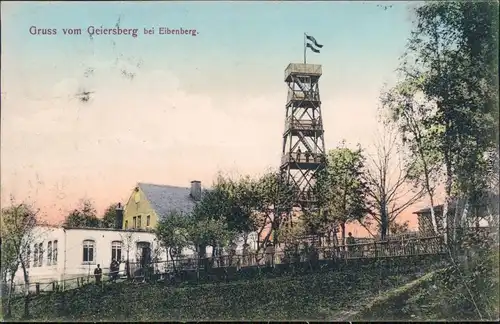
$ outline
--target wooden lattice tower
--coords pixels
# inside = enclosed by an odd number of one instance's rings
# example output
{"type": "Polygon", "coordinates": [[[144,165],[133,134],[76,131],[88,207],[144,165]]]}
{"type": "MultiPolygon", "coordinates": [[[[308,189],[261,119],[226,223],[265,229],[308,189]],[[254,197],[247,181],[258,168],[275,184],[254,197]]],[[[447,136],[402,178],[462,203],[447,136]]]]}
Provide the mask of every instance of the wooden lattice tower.
{"type": "Polygon", "coordinates": [[[321,112],[321,103],[318,82],[322,72],[321,65],[309,64],[300,64],[290,63],[285,71],[285,81],[289,87],[286,106],[285,129],[283,136],[282,159],[280,169],[282,175],[287,181],[295,186],[298,193],[295,203],[303,209],[317,207],[317,199],[313,193],[313,189],[316,173],[325,167],[326,161],[323,122],[321,112]]]}

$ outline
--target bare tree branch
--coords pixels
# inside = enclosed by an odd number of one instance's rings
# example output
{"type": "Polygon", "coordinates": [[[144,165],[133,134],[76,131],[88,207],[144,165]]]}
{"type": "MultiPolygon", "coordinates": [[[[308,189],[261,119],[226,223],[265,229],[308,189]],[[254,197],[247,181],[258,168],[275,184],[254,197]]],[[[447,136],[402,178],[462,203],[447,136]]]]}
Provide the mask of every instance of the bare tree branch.
{"type": "Polygon", "coordinates": [[[381,236],[384,238],[391,223],[395,221],[399,215],[424,196],[425,191],[421,189],[416,192],[411,184],[409,176],[411,169],[405,168],[401,160],[397,133],[392,127],[384,124],[383,133],[378,135],[375,141],[375,147],[376,155],[369,158],[369,162],[368,169],[365,173],[365,181],[368,186],[368,194],[370,209],[369,213],[381,228],[381,236]]]}

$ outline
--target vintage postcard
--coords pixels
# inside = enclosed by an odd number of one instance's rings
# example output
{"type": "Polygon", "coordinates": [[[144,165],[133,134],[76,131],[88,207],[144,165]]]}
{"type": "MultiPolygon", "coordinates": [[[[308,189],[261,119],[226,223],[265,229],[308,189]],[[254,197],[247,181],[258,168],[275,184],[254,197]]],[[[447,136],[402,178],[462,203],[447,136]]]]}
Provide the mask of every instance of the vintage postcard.
{"type": "Polygon", "coordinates": [[[498,320],[498,227],[499,221],[498,164],[498,3],[494,1],[398,2],[352,1],[204,1],[108,2],[6,1],[1,4],[1,314],[4,321],[231,321],[498,320]]]}

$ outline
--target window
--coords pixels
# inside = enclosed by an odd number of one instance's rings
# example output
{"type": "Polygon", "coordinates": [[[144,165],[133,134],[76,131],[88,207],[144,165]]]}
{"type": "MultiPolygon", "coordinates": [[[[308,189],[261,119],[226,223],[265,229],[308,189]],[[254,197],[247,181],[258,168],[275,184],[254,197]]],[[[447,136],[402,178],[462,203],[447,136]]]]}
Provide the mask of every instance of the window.
{"type": "Polygon", "coordinates": [[[113,241],[112,244],[112,260],[116,260],[120,261],[121,259],[122,246],[122,242],[120,241],[113,241]]]}
{"type": "Polygon", "coordinates": [[[133,217],[133,228],[136,228],[137,222],[136,217],[133,217]]]}
{"type": "Polygon", "coordinates": [[[88,263],[92,263],[94,262],[95,248],[95,241],[91,240],[86,240],[84,241],[83,242],[83,262],[88,263]]]}
{"type": "Polygon", "coordinates": [[[52,250],[52,264],[55,265],[57,264],[58,251],[57,247],[58,241],[56,240],[53,241],[52,250]]]}
{"type": "Polygon", "coordinates": [[[37,267],[38,265],[38,244],[34,244],[33,262],[33,267],[37,267]]]}
{"type": "Polygon", "coordinates": [[[146,226],[149,227],[150,225],[150,215],[147,215],[146,222],[146,226]]]}
{"type": "Polygon", "coordinates": [[[47,245],[47,264],[49,267],[52,263],[52,243],[50,240],[47,245]]]}
{"type": "Polygon", "coordinates": [[[125,229],[128,229],[128,220],[126,220],[125,223],[125,229]]]}
{"type": "Polygon", "coordinates": [[[137,227],[140,228],[141,228],[141,216],[137,216],[137,227]]]}
{"type": "Polygon", "coordinates": [[[38,252],[39,253],[38,256],[39,257],[38,261],[38,265],[41,266],[43,265],[43,243],[39,243],[38,252]]]}

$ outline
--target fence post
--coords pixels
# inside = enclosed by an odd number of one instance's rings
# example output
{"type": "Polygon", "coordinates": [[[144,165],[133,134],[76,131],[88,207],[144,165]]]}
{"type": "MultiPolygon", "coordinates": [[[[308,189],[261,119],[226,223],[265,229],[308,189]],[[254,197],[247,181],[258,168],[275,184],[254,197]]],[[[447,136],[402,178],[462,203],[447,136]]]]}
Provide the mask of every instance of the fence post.
{"type": "Polygon", "coordinates": [[[54,282],[56,281],[52,282],[52,290],[53,292],[56,291],[56,282],[54,282]]]}
{"type": "Polygon", "coordinates": [[[40,291],[40,285],[38,282],[35,284],[36,290],[36,295],[39,295],[40,291]]]}

